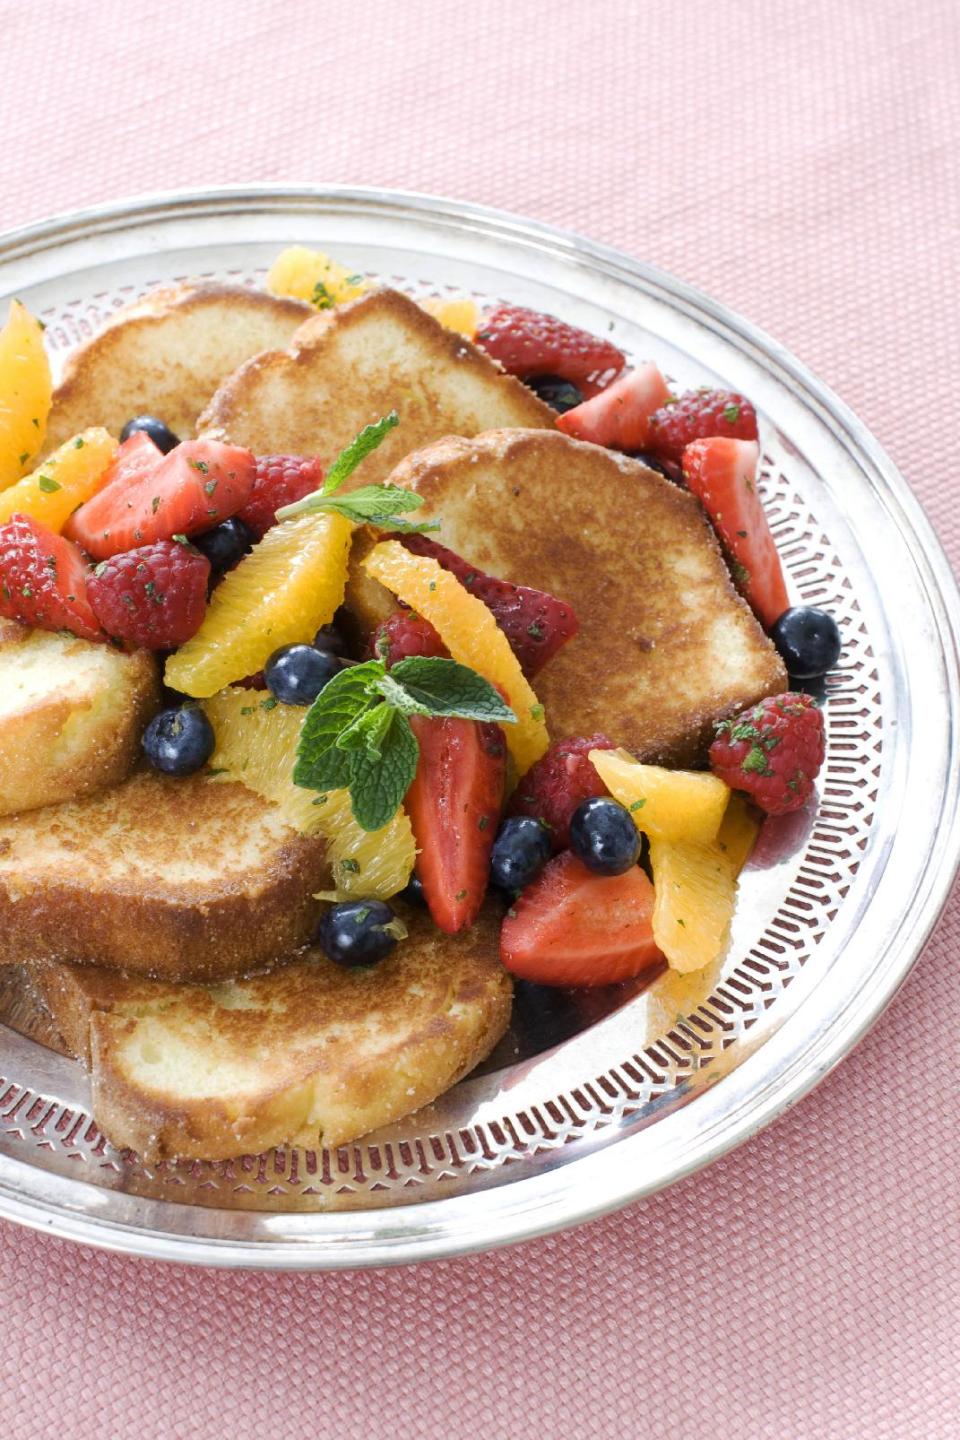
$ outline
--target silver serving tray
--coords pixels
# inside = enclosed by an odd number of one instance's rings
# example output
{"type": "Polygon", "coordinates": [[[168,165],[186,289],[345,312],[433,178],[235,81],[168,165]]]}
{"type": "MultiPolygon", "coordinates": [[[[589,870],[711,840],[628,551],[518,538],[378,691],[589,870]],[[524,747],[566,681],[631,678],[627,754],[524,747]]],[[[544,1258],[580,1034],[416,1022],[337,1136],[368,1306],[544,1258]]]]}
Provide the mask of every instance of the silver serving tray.
{"type": "Polygon", "coordinates": [[[487,1066],[428,1109],[340,1151],[283,1151],[233,1162],[146,1165],[107,1144],[92,1122],[86,1074],[64,1055],[14,975],[0,979],[0,1215],[58,1235],[145,1256],[223,1266],[318,1268],[389,1264],[460,1254],[541,1234],[614,1209],[694,1171],[757,1131],[813,1086],[864,1034],[908,974],[944,902],[958,862],[957,641],[960,604],[946,560],[916,500],[874,439],[840,402],[772,339],[702,295],[645,263],[535,222],[456,202],[386,191],[306,187],[229,189],[141,199],[59,218],[0,237],[0,296],[16,294],[46,320],[55,358],[61,356],[116,308],[157,282],[200,276],[257,283],[279,248],[296,241],[314,245],[413,292],[500,297],[544,309],[613,339],[635,359],[653,357],[680,386],[719,382],[749,394],[761,412],[764,496],[794,599],[829,607],[844,631],[843,661],[827,683],[828,752],[817,810],[767,823],[743,881],[729,954],[722,966],[696,977],[661,974],[644,988],[565,994],[524,990],[511,1033],[487,1066]]]}

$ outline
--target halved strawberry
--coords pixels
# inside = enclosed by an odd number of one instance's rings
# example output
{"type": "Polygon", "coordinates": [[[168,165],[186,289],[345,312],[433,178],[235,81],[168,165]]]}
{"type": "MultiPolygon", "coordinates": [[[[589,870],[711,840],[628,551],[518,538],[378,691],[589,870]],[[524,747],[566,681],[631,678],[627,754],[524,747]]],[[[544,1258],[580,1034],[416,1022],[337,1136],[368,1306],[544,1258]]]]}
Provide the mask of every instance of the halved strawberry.
{"type": "Polygon", "coordinates": [[[67,533],[98,560],[160,540],[200,534],[237,513],[247,500],[254,482],[257,461],[249,450],[209,440],[183,442],[153,465],[145,448],[126,457],[118,475],[71,516],[67,533]]]}
{"type": "Polygon", "coordinates": [[[612,343],[550,315],[521,306],[500,304],[485,314],[476,333],[475,342],[503,366],[506,371],[522,379],[545,374],[558,376],[577,385],[584,394],[594,394],[610,377],[621,371],[626,361],[623,353],[612,343]]]}
{"type": "Polygon", "coordinates": [[[579,627],[575,613],[568,604],[546,593],[487,575],[452,551],[425,536],[402,537],[402,543],[413,553],[433,558],[446,570],[455,575],[462,585],[485,604],[506,636],[526,678],[532,679],[569,639],[575,636],[579,627]]]}
{"type": "Polygon", "coordinates": [[[624,375],[598,394],[557,417],[557,427],[569,436],[604,446],[624,450],[642,450],[648,441],[650,416],[670,398],[669,389],[655,362],[648,362],[624,375]]]}
{"type": "Polygon", "coordinates": [[[88,567],[80,551],[69,541],[28,516],[18,514],[0,528],[0,616],[49,630],[65,629],[82,638],[93,640],[105,638],[87,596],[88,567]]]}
{"type": "Polygon", "coordinates": [[[377,628],[371,643],[371,655],[381,659],[390,667],[411,656],[447,657],[449,653],[435,627],[423,617],[415,614],[409,610],[397,610],[377,628]]]}
{"type": "Polygon", "coordinates": [[[501,931],[501,960],[516,976],[545,985],[592,986],[627,980],[662,958],[652,936],[653,886],[639,865],[619,876],[605,877],[590,870],[569,850],[551,859],[538,878],[518,897],[504,919],[501,931]]]}
{"type": "Polygon", "coordinates": [[[721,437],[694,441],[683,452],[683,477],[690,490],[700,498],[731,561],[731,572],[735,583],[765,627],[769,629],[789,605],[781,564],[756,485],[759,450],[757,442],[721,437]]]}
{"type": "Polygon", "coordinates": [[[419,852],[415,867],[433,920],[444,933],[456,934],[474,923],[486,893],[491,851],[502,805],[506,773],[505,744],[500,727],[463,719],[411,716],[411,724],[421,749],[416,775],[404,801],[419,852]]]}

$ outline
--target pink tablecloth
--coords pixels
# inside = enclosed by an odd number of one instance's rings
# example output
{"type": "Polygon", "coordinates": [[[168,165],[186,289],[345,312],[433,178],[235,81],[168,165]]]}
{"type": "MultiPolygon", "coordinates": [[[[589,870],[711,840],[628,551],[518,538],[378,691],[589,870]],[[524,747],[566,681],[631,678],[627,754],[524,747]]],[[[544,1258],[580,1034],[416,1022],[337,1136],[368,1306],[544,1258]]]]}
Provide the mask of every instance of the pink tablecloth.
{"type": "MultiPolygon", "coordinates": [[[[624,247],[696,283],[757,321],[796,351],[866,419],[917,488],[955,561],[960,559],[955,503],[960,111],[960,13],[955,0],[745,0],[396,0],[358,5],[95,0],[0,0],[2,222],[8,226],[129,192],[215,182],[292,179],[380,184],[447,193],[526,212],[624,247]]],[[[458,1263],[372,1274],[272,1278],[148,1266],[0,1226],[0,1431],[7,1440],[253,1436],[272,1430],[354,1437],[713,1435],[728,1440],[949,1440],[960,1434],[960,1242],[957,1175],[960,906],[952,906],[907,987],[866,1042],[817,1092],[740,1151],[662,1196],[572,1233],[458,1263]]]]}

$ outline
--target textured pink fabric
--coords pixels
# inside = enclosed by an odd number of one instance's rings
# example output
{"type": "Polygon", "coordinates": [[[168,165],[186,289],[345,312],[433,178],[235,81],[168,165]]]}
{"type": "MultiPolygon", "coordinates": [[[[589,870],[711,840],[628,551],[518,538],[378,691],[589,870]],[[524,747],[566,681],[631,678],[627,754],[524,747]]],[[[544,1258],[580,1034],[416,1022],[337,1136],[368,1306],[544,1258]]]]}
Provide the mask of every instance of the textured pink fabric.
{"type": "MultiPolygon", "coordinates": [[[[960,559],[952,427],[960,352],[958,301],[960,11],[955,0],[689,0],[665,5],[643,0],[389,0],[359,5],[103,0],[0,0],[2,222],[11,225],[125,193],[209,182],[296,179],[379,184],[446,193],[523,211],[622,246],[694,282],[753,318],[799,354],[861,414],[914,482],[955,562],[960,559]]],[[[951,1440],[960,1432],[960,1240],[957,1174],[960,905],[953,905],[901,996],[859,1050],[808,1099],[737,1153],[653,1200],[574,1232],[483,1257],[390,1273],[276,1278],[149,1267],[0,1226],[0,1431],[7,1440],[253,1436],[269,1428],[352,1437],[700,1436],[749,1440],[951,1440]]]]}

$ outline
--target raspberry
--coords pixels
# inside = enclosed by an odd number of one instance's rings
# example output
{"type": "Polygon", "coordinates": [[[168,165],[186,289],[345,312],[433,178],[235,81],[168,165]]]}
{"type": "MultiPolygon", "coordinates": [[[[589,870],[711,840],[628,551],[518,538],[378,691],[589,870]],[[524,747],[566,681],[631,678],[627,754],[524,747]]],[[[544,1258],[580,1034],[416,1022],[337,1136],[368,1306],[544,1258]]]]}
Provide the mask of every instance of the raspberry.
{"type": "Polygon", "coordinates": [[[323,473],[320,461],[316,456],[304,458],[285,455],[271,455],[258,458],[252,491],[245,505],[237,514],[258,541],[276,523],[276,511],[298,500],[320,488],[323,481],[323,473]]]}
{"type": "Polygon", "coordinates": [[[800,809],[810,797],[825,754],[824,717],[808,694],[786,692],[766,699],[733,719],[722,722],[709,753],[710,764],[714,773],[732,788],[746,792],[750,799],[768,814],[779,815],[800,809]]]}
{"type": "Polygon", "coordinates": [[[418,656],[446,657],[448,652],[434,626],[424,618],[408,610],[398,610],[379,626],[373,638],[372,655],[383,659],[389,667],[409,657],[418,656]]]}
{"type": "Polygon", "coordinates": [[[476,336],[476,343],[508,372],[522,379],[547,374],[560,377],[577,385],[585,395],[593,395],[615,374],[619,373],[625,365],[625,356],[615,345],[556,318],[524,307],[500,304],[484,316],[476,336]]]}
{"type": "Polygon", "coordinates": [[[210,562],[191,546],[171,541],[158,542],[110,557],[95,568],[88,585],[90,601],[99,621],[110,636],[130,646],[159,650],[176,649],[195,634],[204,618],[210,562]]]}
{"type": "Polygon", "coordinates": [[[82,638],[103,639],[102,633],[87,596],[88,567],[78,546],[27,516],[16,513],[8,523],[0,527],[0,616],[51,630],[65,629],[82,638]]]}
{"type": "Polygon", "coordinates": [[[755,410],[749,400],[736,393],[718,390],[701,389],[683,394],[679,399],[661,406],[650,418],[646,448],[661,460],[680,466],[685,446],[697,440],[718,437],[756,441],[758,434],[755,410]]]}
{"type": "Polygon", "coordinates": [[[555,852],[569,846],[569,825],[574,812],[584,799],[609,794],[588,756],[590,749],[615,749],[613,742],[602,733],[591,737],[568,739],[554,744],[524,776],[511,800],[508,812],[512,815],[527,815],[541,820],[550,830],[555,852]]]}

